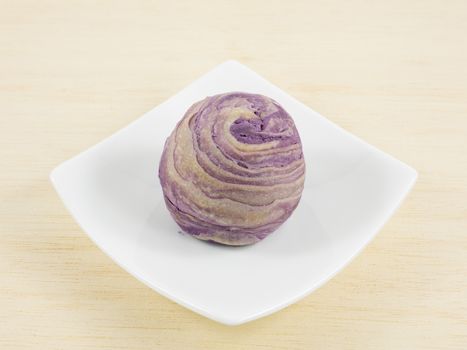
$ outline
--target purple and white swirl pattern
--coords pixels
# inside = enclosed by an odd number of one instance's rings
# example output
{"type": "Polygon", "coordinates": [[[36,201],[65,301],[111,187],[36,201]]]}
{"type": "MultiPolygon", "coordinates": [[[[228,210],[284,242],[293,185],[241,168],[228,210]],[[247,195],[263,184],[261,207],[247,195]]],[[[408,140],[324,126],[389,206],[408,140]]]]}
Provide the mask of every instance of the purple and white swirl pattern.
{"type": "Polygon", "coordinates": [[[261,240],[280,226],[291,214],[298,204],[304,186],[305,166],[299,134],[291,117],[276,101],[262,95],[234,92],[209,97],[192,105],[166,141],[159,168],[159,176],[166,204],[173,218],[185,232],[199,239],[230,245],[247,245],[261,240]]]}

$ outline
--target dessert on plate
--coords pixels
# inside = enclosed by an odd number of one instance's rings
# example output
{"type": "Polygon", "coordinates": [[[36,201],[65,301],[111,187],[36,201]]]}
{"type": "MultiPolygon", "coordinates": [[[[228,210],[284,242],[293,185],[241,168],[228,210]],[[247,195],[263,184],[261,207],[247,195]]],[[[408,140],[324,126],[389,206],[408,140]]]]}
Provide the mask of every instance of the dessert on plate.
{"type": "Polygon", "coordinates": [[[228,245],[248,245],[262,240],[287,220],[299,203],[305,180],[305,165],[300,137],[292,118],[276,101],[263,95],[240,92],[231,92],[205,98],[191,106],[166,141],[159,167],[159,176],[166,205],[172,216],[182,230],[196,238],[228,245]]]}

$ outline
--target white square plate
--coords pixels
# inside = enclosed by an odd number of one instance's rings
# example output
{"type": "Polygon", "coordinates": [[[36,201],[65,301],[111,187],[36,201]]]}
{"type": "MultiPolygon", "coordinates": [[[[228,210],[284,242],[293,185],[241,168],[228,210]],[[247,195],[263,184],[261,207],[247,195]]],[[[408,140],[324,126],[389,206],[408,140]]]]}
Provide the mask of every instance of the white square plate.
{"type": "Polygon", "coordinates": [[[320,286],[345,266],[372,238],[394,212],[415,182],[418,173],[412,168],[355,137],[296,100],[249,69],[235,61],[229,61],[220,65],[165,102],[102,142],[58,166],[51,174],[51,181],[68,209],[90,238],[121,267],[159,293],[190,309],[214,320],[231,325],[236,325],[273,313],[302,298],[320,286]],[[243,247],[228,247],[206,243],[180,233],[179,229],[166,210],[157,174],[159,160],[166,139],[188,107],[195,102],[207,96],[230,91],[242,91],[266,95],[278,101],[294,119],[302,139],[307,167],[307,178],[301,202],[292,216],[279,230],[255,245],[243,247]]]}

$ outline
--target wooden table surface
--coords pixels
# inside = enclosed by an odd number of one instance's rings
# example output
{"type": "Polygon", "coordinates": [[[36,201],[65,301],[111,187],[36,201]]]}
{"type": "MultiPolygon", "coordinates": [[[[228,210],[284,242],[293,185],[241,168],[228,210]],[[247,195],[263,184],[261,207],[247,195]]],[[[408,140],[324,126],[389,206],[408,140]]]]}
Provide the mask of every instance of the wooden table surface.
{"type": "Polygon", "coordinates": [[[467,1],[200,1],[0,1],[0,349],[452,349],[467,349],[467,1]],[[150,290],[116,265],[91,242],[68,214],[47,179],[52,167],[110,135],[161,102],[216,65],[228,59],[239,60],[308,105],[356,135],[418,169],[420,179],[403,205],[371,244],[347,268],[319,290],[294,305],[268,317],[237,327],[223,326],[187,310],[150,290]]]}

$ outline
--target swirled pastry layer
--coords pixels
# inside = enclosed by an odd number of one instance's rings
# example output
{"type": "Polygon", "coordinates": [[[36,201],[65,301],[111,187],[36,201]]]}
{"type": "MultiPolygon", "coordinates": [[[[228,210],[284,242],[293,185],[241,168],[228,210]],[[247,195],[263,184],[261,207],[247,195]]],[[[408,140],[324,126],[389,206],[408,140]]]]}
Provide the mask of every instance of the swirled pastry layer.
{"type": "Polygon", "coordinates": [[[276,101],[261,95],[237,92],[232,92],[209,97],[192,105],[167,140],[159,166],[159,176],[166,204],[173,218],[184,231],[199,239],[230,245],[244,245],[254,243],[264,238],[282,224],[291,214],[298,204],[304,186],[305,166],[300,138],[292,118],[276,101]]]}

